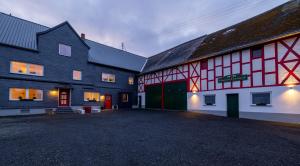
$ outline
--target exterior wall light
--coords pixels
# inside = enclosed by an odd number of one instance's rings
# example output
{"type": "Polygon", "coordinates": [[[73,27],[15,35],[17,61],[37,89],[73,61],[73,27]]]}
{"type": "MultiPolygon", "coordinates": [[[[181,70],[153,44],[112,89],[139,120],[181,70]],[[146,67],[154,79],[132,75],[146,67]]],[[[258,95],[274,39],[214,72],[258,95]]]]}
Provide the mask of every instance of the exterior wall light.
{"type": "Polygon", "coordinates": [[[286,86],[290,89],[294,89],[295,85],[290,84],[292,85],[288,85],[286,86]]]}
{"type": "Polygon", "coordinates": [[[197,93],[197,90],[192,90],[192,93],[195,94],[197,93]]]}
{"type": "Polygon", "coordinates": [[[58,94],[58,90],[50,90],[49,92],[50,96],[57,96],[58,94]]]}

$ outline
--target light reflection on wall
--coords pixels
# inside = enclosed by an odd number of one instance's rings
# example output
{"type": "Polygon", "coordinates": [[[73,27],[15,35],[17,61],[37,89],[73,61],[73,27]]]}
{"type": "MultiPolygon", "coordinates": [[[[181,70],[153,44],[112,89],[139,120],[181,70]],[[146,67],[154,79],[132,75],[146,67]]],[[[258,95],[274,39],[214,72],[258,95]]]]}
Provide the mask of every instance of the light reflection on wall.
{"type": "Polygon", "coordinates": [[[300,100],[300,92],[297,90],[293,88],[291,88],[287,90],[281,95],[281,99],[289,106],[295,106],[299,104],[300,100]]]}

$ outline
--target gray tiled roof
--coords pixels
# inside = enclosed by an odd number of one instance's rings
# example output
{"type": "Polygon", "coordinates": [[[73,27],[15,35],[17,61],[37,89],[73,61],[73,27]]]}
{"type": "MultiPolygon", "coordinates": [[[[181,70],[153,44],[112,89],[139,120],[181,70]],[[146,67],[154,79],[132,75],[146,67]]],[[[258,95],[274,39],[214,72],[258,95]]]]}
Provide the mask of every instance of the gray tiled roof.
{"type": "Polygon", "coordinates": [[[145,73],[165,68],[180,64],[186,62],[188,59],[200,45],[204,39],[206,37],[204,36],[203,36],[187,42],[163,52],[148,58],[147,62],[143,70],[143,73],[145,73]]]}
{"type": "Polygon", "coordinates": [[[2,13],[0,13],[0,43],[8,45],[30,49],[37,50],[36,33],[44,31],[50,28],[31,22],[15,17],[2,13]]]}
{"type": "Polygon", "coordinates": [[[140,72],[142,69],[146,61],[146,58],[118,49],[108,46],[89,40],[85,40],[89,47],[90,45],[89,58],[89,62],[111,66],[126,69],[140,72]]]}

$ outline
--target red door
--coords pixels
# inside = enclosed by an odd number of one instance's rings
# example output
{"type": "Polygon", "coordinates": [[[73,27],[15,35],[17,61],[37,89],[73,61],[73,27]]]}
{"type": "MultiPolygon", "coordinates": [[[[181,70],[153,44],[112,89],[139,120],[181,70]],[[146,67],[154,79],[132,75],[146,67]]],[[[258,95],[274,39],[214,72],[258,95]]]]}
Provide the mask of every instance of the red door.
{"type": "Polygon", "coordinates": [[[110,95],[105,95],[105,99],[104,108],[107,109],[111,109],[112,107],[112,96],[110,95]]]}
{"type": "Polygon", "coordinates": [[[59,106],[64,107],[66,107],[70,105],[70,90],[68,89],[59,89],[59,106]]]}

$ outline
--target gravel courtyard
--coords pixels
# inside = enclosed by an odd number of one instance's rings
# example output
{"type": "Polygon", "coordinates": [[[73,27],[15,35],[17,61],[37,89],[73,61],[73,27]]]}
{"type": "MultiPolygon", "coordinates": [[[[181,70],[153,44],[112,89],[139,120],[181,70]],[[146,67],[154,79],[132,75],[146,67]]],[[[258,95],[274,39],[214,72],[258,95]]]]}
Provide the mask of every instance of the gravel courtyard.
{"type": "Polygon", "coordinates": [[[239,120],[193,113],[183,112],[117,111],[119,112],[104,112],[94,115],[74,115],[70,114],[64,115],[11,118],[0,118],[0,165],[6,166],[13,165],[82,165],[86,166],[91,165],[160,165],[164,166],[187,165],[218,165],[222,166],[251,165],[300,165],[300,125],[267,122],[247,120],[239,120]]]}

